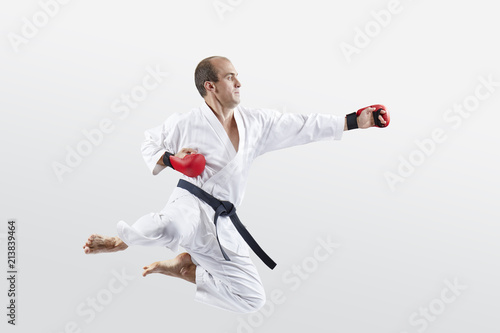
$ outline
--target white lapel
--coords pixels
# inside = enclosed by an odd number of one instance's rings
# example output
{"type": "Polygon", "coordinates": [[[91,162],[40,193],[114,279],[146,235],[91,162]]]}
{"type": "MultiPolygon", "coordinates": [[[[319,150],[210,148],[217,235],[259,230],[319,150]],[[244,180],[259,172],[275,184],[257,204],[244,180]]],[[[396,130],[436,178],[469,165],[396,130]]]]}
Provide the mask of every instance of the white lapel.
{"type": "MultiPolygon", "coordinates": [[[[243,148],[244,148],[246,135],[246,131],[240,109],[239,105],[234,111],[234,115],[238,130],[239,137],[238,152],[239,154],[243,148]]],[[[234,150],[234,146],[231,145],[233,148],[234,150]]]]}
{"type": "Polygon", "coordinates": [[[202,188],[212,194],[213,186],[217,184],[227,184],[239,165],[241,168],[241,163],[240,158],[242,154],[239,153],[244,150],[245,142],[245,134],[246,132],[243,119],[240,113],[239,107],[235,108],[234,113],[236,123],[238,128],[239,138],[238,152],[236,152],[232,143],[224,128],[211,109],[203,102],[202,112],[218,136],[225,147],[228,154],[230,156],[229,161],[220,171],[215,174],[203,184],[202,188]]]}
{"type": "MultiPolygon", "coordinates": [[[[231,141],[224,128],[213,112],[208,105],[204,102],[201,107],[202,113],[209,123],[212,128],[215,132],[224,146],[228,155],[229,160],[233,159],[236,154],[236,151],[231,141]]],[[[237,124],[238,126],[238,121],[237,124]]]]}

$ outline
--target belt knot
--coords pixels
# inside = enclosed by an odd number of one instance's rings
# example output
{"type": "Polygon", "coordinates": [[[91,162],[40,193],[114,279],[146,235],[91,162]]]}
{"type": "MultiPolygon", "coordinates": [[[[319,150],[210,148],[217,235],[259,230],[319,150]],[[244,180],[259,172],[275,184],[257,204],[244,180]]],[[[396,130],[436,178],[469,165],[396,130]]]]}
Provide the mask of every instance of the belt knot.
{"type": "Polygon", "coordinates": [[[220,216],[226,216],[230,217],[236,214],[236,209],[234,205],[231,202],[227,201],[221,201],[221,204],[217,210],[218,211],[220,212],[220,216]]]}

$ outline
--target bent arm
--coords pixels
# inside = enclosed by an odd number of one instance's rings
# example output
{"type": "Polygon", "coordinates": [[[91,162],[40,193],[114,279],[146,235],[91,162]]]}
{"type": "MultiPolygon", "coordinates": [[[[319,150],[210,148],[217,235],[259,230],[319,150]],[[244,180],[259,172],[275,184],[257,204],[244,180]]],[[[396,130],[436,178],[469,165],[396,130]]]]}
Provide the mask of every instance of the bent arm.
{"type": "Polygon", "coordinates": [[[168,119],[164,124],[145,131],[145,139],[141,147],[141,152],[150,172],[154,175],[156,175],[166,167],[162,160],[165,152],[169,152],[174,153],[178,151],[177,142],[178,142],[177,138],[178,134],[173,125],[172,126],[168,119]]]}
{"type": "Polygon", "coordinates": [[[196,149],[190,148],[182,148],[180,151],[175,154],[173,154],[169,151],[165,151],[165,152],[156,163],[157,164],[161,166],[174,168],[171,163],[170,160],[170,156],[173,156],[182,159],[187,155],[199,153],[196,149]]]}
{"type": "Polygon", "coordinates": [[[157,162],[158,165],[166,167],[172,167],[171,163],[169,161],[166,165],[165,160],[171,156],[174,156],[180,159],[183,159],[186,155],[191,154],[196,154],[197,150],[196,149],[188,148],[182,148],[180,151],[174,154],[171,152],[165,151],[165,153],[161,156],[157,162]]]}
{"type": "Polygon", "coordinates": [[[203,155],[197,153],[197,149],[187,148],[183,148],[177,153],[175,155],[167,151],[163,155],[157,162],[158,167],[169,167],[189,177],[198,177],[203,171],[205,169],[206,161],[203,155]]]}

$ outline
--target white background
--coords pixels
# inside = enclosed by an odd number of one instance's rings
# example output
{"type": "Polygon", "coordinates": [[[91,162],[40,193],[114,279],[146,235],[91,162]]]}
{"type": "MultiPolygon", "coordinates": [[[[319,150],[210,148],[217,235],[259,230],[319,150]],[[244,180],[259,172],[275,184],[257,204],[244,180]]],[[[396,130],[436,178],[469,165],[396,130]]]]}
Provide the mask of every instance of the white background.
{"type": "Polygon", "coordinates": [[[500,87],[498,32],[500,23],[494,1],[401,1],[382,27],[371,12],[387,11],[390,1],[266,1],[262,0],[120,1],[74,0],[64,5],[24,43],[13,48],[12,33],[22,37],[22,27],[42,10],[39,1],[2,1],[0,13],[0,100],[1,184],[0,239],[2,276],[6,275],[7,220],[18,220],[18,265],[17,326],[7,325],[7,279],[0,282],[1,332],[280,332],[499,332],[499,263],[498,162],[500,87]],[[162,208],[179,176],[171,170],[151,177],[139,153],[144,130],[161,124],[171,113],[187,111],[203,102],[193,84],[194,69],[200,60],[213,54],[230,57],[242,83],[243,106],[273,108],[284,112],[346,114],[371,104],[382,103],[391,111],[391,125],[386,129],[359,130],[345,133],[342,141],[316,143],[267,154],[254,163],[239,216],[278,265],[272,272],[254,257],[268,295],[282,290],[284,302],[269,302],[257,315],[237,315],[194,302],[195,285],[163,276],[140,277],[144,265],[176,255],[163,248],[131,248],[122,253],[86,256],[81,248],[91,232],[114,236],[116,223],[122,219],[131,224],[142,215],[162,208]],[[95,129],[103,119],[111,119],[114,127],[81,163],[59,181],[53,168],[54,162],[64,164],[68,152],[86,139],[81,131],[95,129]],[[160,69],[170,75],[123,119],[112,110],[111,103],[141,84],[148,67],[160,69]],[[445,119],[452,107],[473,101],[477,89],[486,94],[479,77],[497,82],[487,97],[482,99],[465,118],[445,119]],[[323,262],[313,256],[321,238],[341,245],[323,262]],[[118,293],[108,291],[116,273],[130,277],[118,293]],[[429,145],[428,139],[440,128],[447,140],[429,145]],[[359,49],[348,59],[340,48],[345,42],[359,49]],[[463,289],[453,295],[446,282],[459,284],[463,289]],[[367,29],[371,36],[363,46],[359,31],[367,29]],[[216,4],[225,3],[231,10],[217,12],[216,4]],[[92,311],[91,298],[105,302],[92,311]],[[386,173],[400,177],[391,187],[386,173]],[[426,155],[415,143],[428,142],[426,155]],[[429,308],[428,319],[419,314],[429,308]]]}

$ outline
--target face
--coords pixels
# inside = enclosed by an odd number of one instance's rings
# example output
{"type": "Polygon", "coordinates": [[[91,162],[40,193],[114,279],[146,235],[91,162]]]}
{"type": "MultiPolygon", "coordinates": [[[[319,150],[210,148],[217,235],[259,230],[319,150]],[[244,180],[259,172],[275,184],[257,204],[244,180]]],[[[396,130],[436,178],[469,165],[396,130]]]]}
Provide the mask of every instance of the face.
{"type": "Polygon", "coordinates": [[[216,58],[212,60],[212,63],[216,69],[218,76],[219,81],[214,83],[213,82],[214,88],[213,92],[215,96],[223,106],[229,108],[233,108],[237,106],[240,102],[240,94],[239,89],[241,86],[241,84],[237,78],[238,74],[230,61],[222,58],[216,58]]]}

